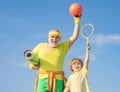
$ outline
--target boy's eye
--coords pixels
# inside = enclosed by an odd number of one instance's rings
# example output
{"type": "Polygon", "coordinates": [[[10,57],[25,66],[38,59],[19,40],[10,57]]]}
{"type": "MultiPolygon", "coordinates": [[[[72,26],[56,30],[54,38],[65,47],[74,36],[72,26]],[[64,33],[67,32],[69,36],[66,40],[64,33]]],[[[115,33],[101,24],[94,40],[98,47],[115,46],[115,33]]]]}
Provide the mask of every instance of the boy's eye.
{"type": "Polygon", "coordinates": [[[80,65],[80,63],[74,63],[74,65],[80,65]]]}

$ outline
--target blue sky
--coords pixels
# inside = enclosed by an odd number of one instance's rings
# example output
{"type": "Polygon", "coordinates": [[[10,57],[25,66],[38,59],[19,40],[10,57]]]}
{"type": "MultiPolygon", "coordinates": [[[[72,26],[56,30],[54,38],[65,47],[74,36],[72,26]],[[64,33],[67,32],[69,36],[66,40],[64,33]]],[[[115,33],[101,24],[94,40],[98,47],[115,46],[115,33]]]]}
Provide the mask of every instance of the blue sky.
{"type": "MultiPolygon", "coordinates": [[[[33,49],[38,43],[43,42],[47,42],[47,35],[48,31],[55,28],[61,31],[62,35],[62,39],[61,41],[65,40],[71,36],[73,30],[74,24],[73,19],[69,13],[69,7],[71,4],[76,2],[81,4],[83,9],[83,13],[80,26],[81,26],[87,23],[93,23],[95,30],[94,36],[90,40],[91,49],[90,60],[89,69],[90,67],[88,78],[90,87],[92,92],[120,92],[120,72],[119,74],[120,66],[120,59],[119,61],[120,53],[119,55],[120,49],[120,13],[119,8],[120,10],[119,0],[0,0],[0,74],[1,72],[0,79],[0,88],[1,92],[33,92],[34,81],[37,71],[30,70],[26,61],[23,56],[24,50],[29,49],[33,49]]],[[[75,57],[81,57],[84,61],[85,51],[85,40],[79,35],[78,40],[73,45],[67,55],[65,59],[64,70],[67,77],[71,74],[69,67],[69,60],[75,57]]]]}

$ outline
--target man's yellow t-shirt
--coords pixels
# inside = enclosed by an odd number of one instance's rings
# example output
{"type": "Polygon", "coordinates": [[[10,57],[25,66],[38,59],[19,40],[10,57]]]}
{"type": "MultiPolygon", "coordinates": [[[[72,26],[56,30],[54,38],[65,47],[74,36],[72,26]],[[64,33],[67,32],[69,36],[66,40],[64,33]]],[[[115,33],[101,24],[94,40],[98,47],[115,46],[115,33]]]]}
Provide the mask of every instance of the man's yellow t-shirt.
{"type": "Polygon", "coordinates": [[[33,53],[39,57],[40,59],[40,70],[51,71],[62,71],[63,70],[63,66],[64,60],[66,54],[69,49],[69,45],[68,40],[60,44],[55,48],[53,49],[55,50],[49,50],[47,46],[49,44],[47,43],[41,43],[36,46],[33,50],[33,53]]]}

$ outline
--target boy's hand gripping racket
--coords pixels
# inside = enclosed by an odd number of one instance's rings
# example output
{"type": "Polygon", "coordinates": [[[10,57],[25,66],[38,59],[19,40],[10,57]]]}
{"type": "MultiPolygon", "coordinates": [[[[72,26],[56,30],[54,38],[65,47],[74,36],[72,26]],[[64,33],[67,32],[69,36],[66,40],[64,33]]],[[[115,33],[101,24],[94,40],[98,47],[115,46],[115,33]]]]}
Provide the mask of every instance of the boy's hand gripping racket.
{"type": "Polygon", "coordinates": [[[81,29],[81,33],[80,31],[82,37],[86,40],[87,46],[89,46],[89,39],[90,39],[94,32],[94,28],[92,24],[84,24],[81,29]],[[91,32],[89,32],[89,35],[87,35],[83,34],[83,30],[84,32],[86,27],[87,29],[87,27],[91,27],[91,32]]]}

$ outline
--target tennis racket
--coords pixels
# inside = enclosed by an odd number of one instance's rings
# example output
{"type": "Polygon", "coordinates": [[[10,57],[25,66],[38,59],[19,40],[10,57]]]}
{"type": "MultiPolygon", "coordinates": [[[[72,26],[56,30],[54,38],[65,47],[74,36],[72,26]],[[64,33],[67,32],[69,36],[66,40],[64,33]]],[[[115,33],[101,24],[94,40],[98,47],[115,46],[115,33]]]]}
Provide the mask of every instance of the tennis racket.
{"type": "Polygon", "coordinates": [[[84,24],[81,29],[80,33],[82,37],[86,40],[87,45],[89,45],[89,40],[93,34],[94,32],[94,26],[91,24],[84,24]],[[86,33],[82,31],[86,31],[87,35],[84,34],[86,33]],[[87,28],[88,28],[88,29],[87,30],[87,28]],[[91,30],[88,30],[89,29],[91,30]],[[90,32],[87,32],[88,31],[90,32]],[[89,33],[89,34],[88,35],[88,33],[89,33]]]}

